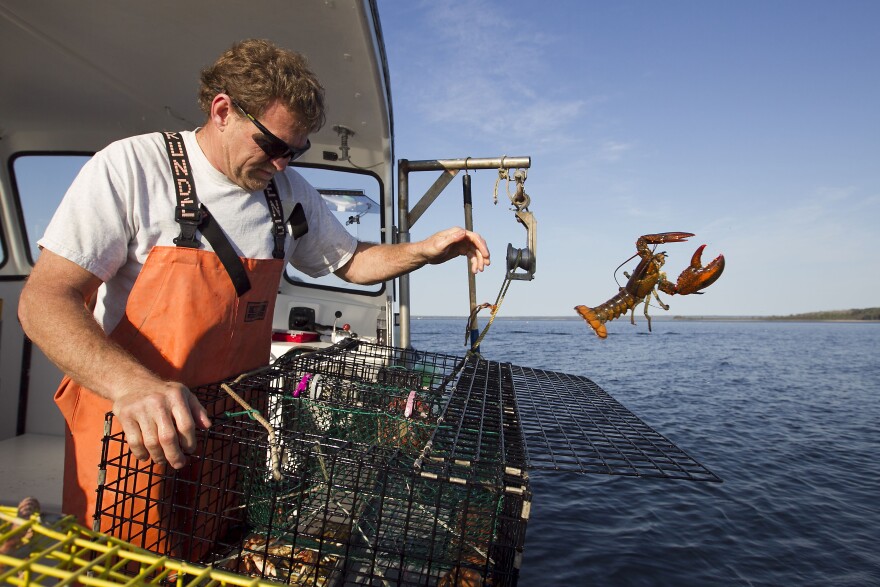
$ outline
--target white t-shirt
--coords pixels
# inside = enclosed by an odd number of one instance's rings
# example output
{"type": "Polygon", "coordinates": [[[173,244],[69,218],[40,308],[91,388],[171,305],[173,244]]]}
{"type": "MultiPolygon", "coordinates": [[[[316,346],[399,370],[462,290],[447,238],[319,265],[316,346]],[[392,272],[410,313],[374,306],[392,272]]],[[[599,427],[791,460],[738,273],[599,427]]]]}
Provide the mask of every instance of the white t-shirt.
{"type": "MultiPolygon", "coordinates": [[[[67,192],[39,244],[89,271],[104,282],[99,291],[95,317],[107,333],[111,332],[123,315],[128,296],[151,249],[155,246],[175,246],[172,240],[180,234],[180,227],[175,221],[176,196],[163,137],[158,132],[113,142],[87,162],[67,192]]],[[[271,260],[274,247],[271,218],[263,191],[247,193],[210,164],[196,141],[195,131],[182,132],[199,201],[208,208],[240,257],[271,260]]],[[[299,270],[313,277],[325,275],[343,266],[353,255],[357,242],[331,213],[318,192],[290,167],[274,176],[286,220],[297,203],[301,203],[306,214],[308,233],[294,241],[287,226],[286,260],[299,270]]],[[[213,250],[200,232],[198,238],[203,248],[213,250]]]]}

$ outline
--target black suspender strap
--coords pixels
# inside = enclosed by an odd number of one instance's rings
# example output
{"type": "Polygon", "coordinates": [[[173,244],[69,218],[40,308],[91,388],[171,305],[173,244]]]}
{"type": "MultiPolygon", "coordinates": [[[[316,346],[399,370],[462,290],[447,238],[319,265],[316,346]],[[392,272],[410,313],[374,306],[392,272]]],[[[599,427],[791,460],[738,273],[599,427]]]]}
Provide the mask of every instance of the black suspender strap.
{"type": "Polygon", "coordinates": [[[169,158],[177,199],[175,219],[181,228],[181,234],[172,241],[179,247],[199,248],[200,244],[196,237],[196,229],[199,229],[211,245],[227,272],[239,298],[252,288],[242,262],[218,224],[205,206],[199,204],[191,171],[183,140],[179,133],[162,132],[169,158]]]}
{"type": "Polygon", "coordinates": [[[167,154],[169,158],[176,195],[177,203],[175,210],[175,221],[180,225],[181,231],[179,236],[172,240],[178,246],[190,248],[199,248],[199,243],[196,237],[196,230],[202,221],[202,217],[188,158],[182,138],[179,133],[163,132],[167,154]]]}
{"type": "Polygon", "coordinates": [[[212,246],[214,250],[227,272],[239,298],[252,288],[242,261],[233,248],[217,222],[204,206],[201,207],[204,212],[203,221],[199,228],[204,236],[212,246]]]}
{"type": "MultiPolygon", "coordinates": [[[[285,255],[285,247],[286,232],[282,206],[274,179],[271,179],[264,192],[267,203],[273,224],[272,230],[274,241],[273,258],[278,259],[284,259],[285,255]]],[[[296,205],[301,208],[300,204],[296,205]]]]}

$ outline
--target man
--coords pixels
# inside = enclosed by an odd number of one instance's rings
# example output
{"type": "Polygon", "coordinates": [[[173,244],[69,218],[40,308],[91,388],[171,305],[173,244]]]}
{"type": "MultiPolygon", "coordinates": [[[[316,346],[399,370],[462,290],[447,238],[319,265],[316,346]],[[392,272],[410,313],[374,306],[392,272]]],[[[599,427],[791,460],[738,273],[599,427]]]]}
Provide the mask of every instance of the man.
{"type": "Polygon", "coordinates": [[[112,409],[136,458],[182,469],[196,442],[195,429],[210,427],[210,416],[189,390],[268,363],[273,303],[285,261],[313,277],[333,272],[349,282],[365,284],[385,281],[423,266],[466,254],[475,273],[489,263],[489,251],[480,235],[454,227],[420,242],[378,245],[357,242],[332,216],[314,188],[287,164],[309,148],[308,136],[324,124],[323,89],[301,56],[256,39],[234,44],[201,77],[199,104],[207,116],[204,126],[192,132],[151,134],[117,141],[94,156],[74,181],[40,243],[42,252],[20,297],[19,316],[25,332],[66,375],[55,397],[68,425],[63,510],[85,522],[93,514],[104,414],[112,409]],[[245,310],[254,307],[268,309],[256,314],[245,310]]]}

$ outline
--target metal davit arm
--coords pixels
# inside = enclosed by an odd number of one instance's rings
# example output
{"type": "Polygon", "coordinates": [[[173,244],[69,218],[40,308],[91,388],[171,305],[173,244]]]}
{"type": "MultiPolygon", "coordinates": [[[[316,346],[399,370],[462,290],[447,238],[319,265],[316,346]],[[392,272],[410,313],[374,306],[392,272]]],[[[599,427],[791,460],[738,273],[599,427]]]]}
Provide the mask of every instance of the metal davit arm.
{"type": "MultiPolygon", "coordinates": [[[[456,159],[411,161],[404,159],[398,160],[398,243],[410,242],[410,229],[457,174],[460,170],[495,169],[521,169],[530,167],[530,157],[504,157],[494,158],[462,158],[456,159]],[[410,172],[422,172],[425,171],[438,171],[443,172],[419,200],[410,211],[408,180],[410,172]]],[[[409,275],[404,275],[399,278],[400,299],[399,300],[400,334],[399,347],[410,348],[410,294],[409,275]]],[[[466,225],[471,221],[466,217],[466,225]]],[[[471,274],[470,279],[475,279],[471,274]]]]}

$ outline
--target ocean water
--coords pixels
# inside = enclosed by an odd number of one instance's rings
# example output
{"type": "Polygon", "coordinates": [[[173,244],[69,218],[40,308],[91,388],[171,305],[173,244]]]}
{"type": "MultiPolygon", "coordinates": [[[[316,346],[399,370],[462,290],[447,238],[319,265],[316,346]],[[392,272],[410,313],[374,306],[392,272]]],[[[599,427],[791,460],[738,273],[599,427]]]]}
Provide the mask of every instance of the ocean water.
{"type": "MultiPolygon", "coordinates": [[[[646,422],[722,478],[722,484],[535,471],[530,474],[533,498],[519,585],[704,586],[715,585],[880,586],[880,324],[654,320],[652,334],[641,316],[634,327],[625,319],[609,323],[609,338],[600,341],[577,317],[571,320],[496,320],[482,344],[481,353],[489,359],[588,376],[646,422]]],[[[419,350],[464,354],[464,319],[414,319],[411,344],[419,350]]]]}

